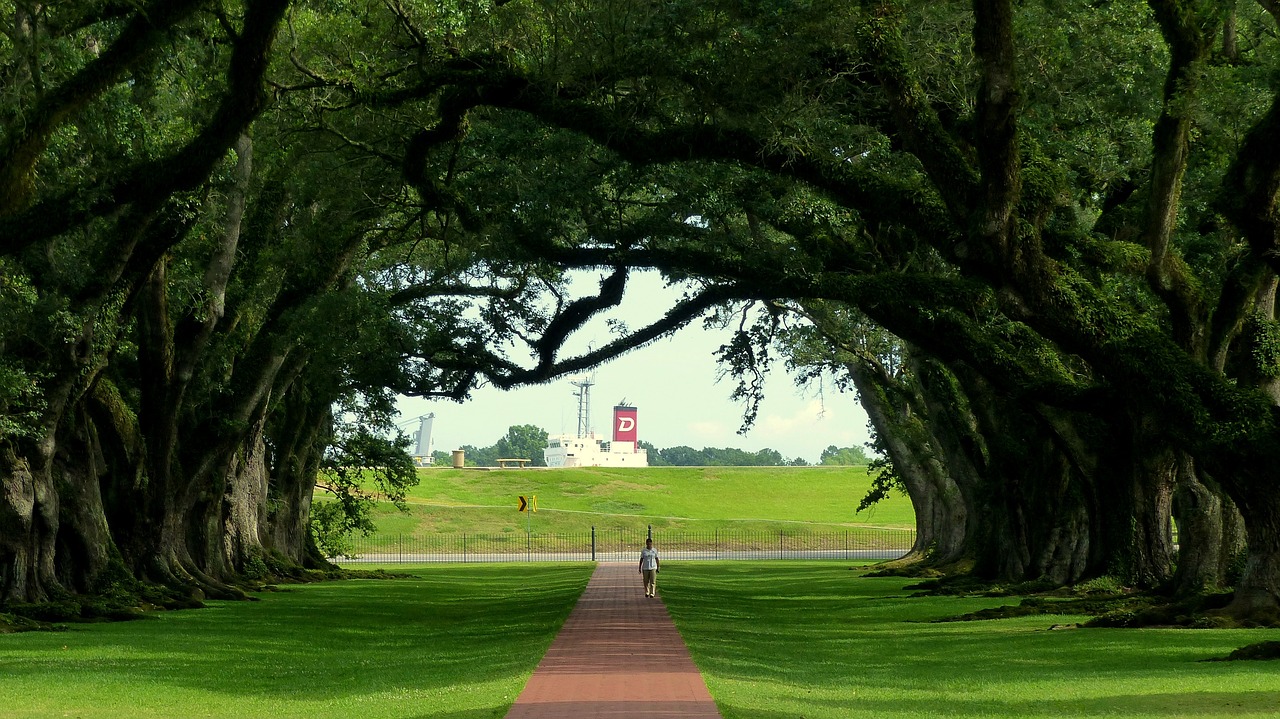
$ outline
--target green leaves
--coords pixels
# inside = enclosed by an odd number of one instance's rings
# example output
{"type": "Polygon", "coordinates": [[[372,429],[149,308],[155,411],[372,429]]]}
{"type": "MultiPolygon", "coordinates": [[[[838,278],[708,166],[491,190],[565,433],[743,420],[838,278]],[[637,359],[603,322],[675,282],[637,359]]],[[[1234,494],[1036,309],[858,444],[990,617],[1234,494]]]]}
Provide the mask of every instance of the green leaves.
{"type": "Polygon", "coordinates": [[[510,426],[506,435],[497,442],[494,448],[499,458],[531,459],[533,466],[545,466],[543,451],[547,446],[547,432],[537,426],[525,424],[510,426]]]}
{"type": "MultiPolygon", "coordinates": [[[[39,364],[26,361],[11,349],[0,355],[0,439],[22,437],[35,438],[40,431],[38,420],[45,407],[40,378],[41,368],[39,364]]],[[[33,324],[40,322],[44,314],[37,291],[30,279],[11,261],[0,259],[0,351],[15,347],[17,338],[32,330],[33,324]]]]}
{"type": "Polygon", "coordinates": [[[1280,378],[1280,322],[1256,312],[1249,315],[1244,330],[1244,338],[1254,370],[1259,377],[1270,379],[1280,378]]]}
{"type": "Polygon", "coordinates": [[[390,393],[378,392],[344,398],[342,406],[346,411],[336,417],[333,437],[325,451],[317,486],[327,494],[312,505],[310,531],[320,549],[330,558],[349,552],[349,537],[356,532],[366,536],[373,531],[372,509],[379,500],[388,501],[402,511],[408,510],[405,500],[408,490],[420,482],[414,463],[406,451],[413,441],[394,427],[395,409],[390,393]]]}

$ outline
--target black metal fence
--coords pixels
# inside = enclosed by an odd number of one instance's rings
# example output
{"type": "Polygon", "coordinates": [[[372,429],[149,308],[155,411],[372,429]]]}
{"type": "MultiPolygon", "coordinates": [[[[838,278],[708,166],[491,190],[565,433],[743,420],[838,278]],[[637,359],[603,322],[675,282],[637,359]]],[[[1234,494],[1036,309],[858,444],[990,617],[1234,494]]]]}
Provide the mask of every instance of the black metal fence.
{"type": "Polygon", "coordinates": [[[914,545],[914,530],[882,528],[854,528],[826,531],[749,531],[729,530],[685,531],[602,529],[592,528],[590,532],[566,533],[514,533],[488,534],[442,533],[423,535],[376,535],[354,538],[349,555],[335,558],[339,563],[507,562],[514,561],[633,561],[650,535],[664,560],[790,559],[892,559],[903,555],[914,545]]]}

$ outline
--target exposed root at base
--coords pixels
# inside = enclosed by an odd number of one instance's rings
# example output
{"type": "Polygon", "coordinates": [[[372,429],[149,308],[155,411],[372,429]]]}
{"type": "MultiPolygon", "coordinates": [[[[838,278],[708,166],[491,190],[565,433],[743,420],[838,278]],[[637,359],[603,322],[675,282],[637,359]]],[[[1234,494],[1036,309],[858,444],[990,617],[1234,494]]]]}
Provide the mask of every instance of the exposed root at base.
{"type": "Polygon", "coordinates": [[[1245,646],[1232,652],[1226,657],[1202,660],[1211,662],[1226,661],[1271,660],[1280,660],[1280,641],[1267,641],[1245,646]]]}
{"type": "MultiPolygon", "coordinates": [[[[95,594],[69,595],[54,601],[0,605],[0,634],[30,631],[62,631],[70,623],[139,620],[154,612],[204,608],[205,593],[199,586],[187,583],[174,587],[148,582],[116,580],[95,594]]],[[[278,584],[295,584],[346,579],[403,579],[413,575],[374,570],[304,570],[296,568],[285,576],[267,576],[254,581],[241,581],[236,584],[236,592],[226,594],[234,600],[257,600],[248,593],[280,591],[278,584]]]]}

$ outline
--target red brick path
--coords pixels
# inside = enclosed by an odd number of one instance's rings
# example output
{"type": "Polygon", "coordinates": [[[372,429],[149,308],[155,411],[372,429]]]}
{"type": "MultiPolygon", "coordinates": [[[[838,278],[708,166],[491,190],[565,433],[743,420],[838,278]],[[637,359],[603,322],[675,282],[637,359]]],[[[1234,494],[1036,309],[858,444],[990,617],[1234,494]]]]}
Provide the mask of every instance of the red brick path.
{"type": "Polygon", "coordinates": [[[633,564],[600,563],[575,608],[508,714],[506,719],[722,719],[661,600],[645,598],[639,572],[633,564]]]}

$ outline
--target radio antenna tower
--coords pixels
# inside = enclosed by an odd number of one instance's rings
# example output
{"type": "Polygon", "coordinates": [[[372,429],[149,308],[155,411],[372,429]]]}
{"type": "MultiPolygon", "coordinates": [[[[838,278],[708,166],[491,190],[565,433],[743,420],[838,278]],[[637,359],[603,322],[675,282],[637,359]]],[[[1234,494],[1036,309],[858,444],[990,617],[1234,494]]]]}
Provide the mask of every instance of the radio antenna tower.
{"type": "Polygon", "coordinates": [[[573,394],[578,398],[578,413],[577,436],[582,439],[590,434],[590,388],[595,384],[592,377],[585,376],[575,381],[571,381],[572,385],[578,388],[573,394]]]}

